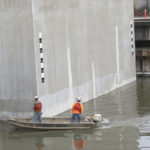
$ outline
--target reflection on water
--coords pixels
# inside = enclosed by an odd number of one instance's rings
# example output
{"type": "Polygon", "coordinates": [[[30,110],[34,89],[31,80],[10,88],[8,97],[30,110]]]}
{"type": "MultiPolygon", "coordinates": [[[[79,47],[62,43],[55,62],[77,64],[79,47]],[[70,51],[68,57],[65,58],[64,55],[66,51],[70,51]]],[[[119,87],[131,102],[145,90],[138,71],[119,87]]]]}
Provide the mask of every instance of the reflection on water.
{"type": "Polygon", "coordinates": [[[77,150],[79,150],[84,149],[85,145],[85,141],[84,136],[83,138],[81,134],[74,134],[73,137],[73,147],[77,150]]]}
{"type": "MultiPolygon", "coordinates": [[[[65,131],[63,130],[59,131],[39,132],[35,132],[18,130],[11,128],[5,123],[0,123],[0,149],[5,150],[11,149],[12,150],[24,150],[28,149],[37,150],[57,150],[61,149],[70,150],[78,150],[82,149],[91,150],[91,149],[96,150],[144,150],[150,149],[150,86],[150,78],[138,78],[138,80],[128,85],[109,93],[94,100],[88,102],[84,104],[86,115],[89,116],[93,115],[95,113],[101,113],[105,120],[105,122],[99,128],[90,130],[79,130],[71,131],[73,130],[65,131]]],[[[65,117],[71,116],[71,111],[68,111],[60,115],[65,117]]]]}
{"type": "Polygon", "coordinates": [[[44,141],[43,143],[43,138],[37,138],[37,140],[36,145],[39,150],[42,150],[45,146],[44,141]]]}

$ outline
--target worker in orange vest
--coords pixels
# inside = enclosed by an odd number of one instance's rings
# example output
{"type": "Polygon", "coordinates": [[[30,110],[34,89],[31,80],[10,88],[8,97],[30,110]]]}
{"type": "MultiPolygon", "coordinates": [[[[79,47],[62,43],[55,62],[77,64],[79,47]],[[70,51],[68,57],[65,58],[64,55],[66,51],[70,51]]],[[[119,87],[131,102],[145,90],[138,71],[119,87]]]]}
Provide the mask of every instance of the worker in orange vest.
{"type": "Polygon", "coordinates": [[[73,124],[76,117],[77,117],[78,121],[78,123],[81,123],[82,117],[84,114],[84,108],[82,103],[81,105],[81,97],[77,97],[76,100],[77,101],[73,104],[72,108],[72,112],[71,123],[73,124]]]}
{"type": "Polygon", "coordinates": [[[41,113],[42,108],[42,104],[39,100],[38,96],[35,96],[35,101],[33,106],[32,107],[34,111],[34,115],[32,121],[34,124],[36,121],[38,117],[39,122],[42,123],[42,116],[41,118],[42,112],[41,113]]]}

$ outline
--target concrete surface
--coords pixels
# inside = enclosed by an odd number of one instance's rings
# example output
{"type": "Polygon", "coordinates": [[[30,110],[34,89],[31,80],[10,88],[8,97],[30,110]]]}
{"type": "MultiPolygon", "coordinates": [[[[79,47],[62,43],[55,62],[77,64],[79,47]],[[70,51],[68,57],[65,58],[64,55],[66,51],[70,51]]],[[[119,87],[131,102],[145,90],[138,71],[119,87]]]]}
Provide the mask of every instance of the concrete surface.
{"type": "MultiPolygon", "coordinates": [[[[14,112],[21,112],[18,110],[21,105],[21,101],[25,98],[24,104],[28,104],[21,110],[27,114],[33,110],[25,107],[34,101],[33,100],[34,95],[39,95],[43,105],[43,116],[53,116],[65,111],[71,107],[76,97],[81,95],[83,103],[90,100],[135,80],[135,55],[131,55],[131,20],[133,23],[133,3],[129,0],[124,1],[116,0],[63,0],[32,0],[31,2],[28,0],[18,0],[10,2],[9,8],[4,7],[0,13],[2,23],[0,25],[0,35],[1,42],[0,49],[1,53],[0,66],[2,72],[0,72],[0,95],[1,103],[5,104],[5,107],[2,112],[1,116],[3,116],[3,111],[10,107],[14,112]],[[39,32],[42,36],[42,43],[43,53],[41,57],[40,53],[39,32]],[[10,100],[17,101],[18,107],[14,109],[14,106],[8,106],[10,100]],[[41,65],[40,58],[43,57],[44,74],[41,73],[41,65]],[[44,75],[45,82],[41,83],[41,76],[44,75]]],[[[1,7],[5,5],[5,0],[0,0],[1,7]]]]}

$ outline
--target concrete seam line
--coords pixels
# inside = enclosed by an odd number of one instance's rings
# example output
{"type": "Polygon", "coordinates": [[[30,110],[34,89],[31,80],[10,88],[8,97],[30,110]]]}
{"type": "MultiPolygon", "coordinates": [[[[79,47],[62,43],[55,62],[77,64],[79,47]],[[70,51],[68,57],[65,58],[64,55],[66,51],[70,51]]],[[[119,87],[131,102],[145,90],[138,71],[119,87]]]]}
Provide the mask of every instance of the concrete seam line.
{"type": "Polygon", "coordinates": [[[119,63],[120,65],[119,52],[119,44],[118,31],[118,26],[116,26],[115,29],[116,45],[116,59],[117,73],[117,83],[118,85],[116,86],[119,86],[120,80],[120,67],[119,63]]]}

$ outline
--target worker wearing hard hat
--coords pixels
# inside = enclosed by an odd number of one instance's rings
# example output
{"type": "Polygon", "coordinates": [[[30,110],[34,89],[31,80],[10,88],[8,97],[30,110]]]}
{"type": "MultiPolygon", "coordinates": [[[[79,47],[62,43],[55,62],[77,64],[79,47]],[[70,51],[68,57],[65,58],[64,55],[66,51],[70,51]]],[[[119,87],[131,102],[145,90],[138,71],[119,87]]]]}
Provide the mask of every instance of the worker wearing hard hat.
{"type": "Polygon", "coordinates": [[[32,121],[34,123],[35,123],[37,119],[38,119],[41,124],[42,122],[42,116],[41,118],[42,112],[41,113],[42,108],[42,104],[39,100],[38,96],[35,96],[34,100],[35,99],[34,105],[32,107],[34,111],[34,115],[32,121]]]}
{"type": "Polygon", "coordinates": [[[82,117],[84,114],[84,108],[82,103],[81,105],[81,97],[77,97],[76,100],[77,101],[73,104],[72,108],[72,112],[71,123],[74,123],[75,118],[79,119],[78,120],[78,123],[81,123],[82,117]]]}

